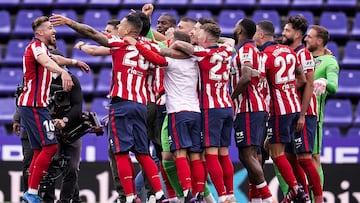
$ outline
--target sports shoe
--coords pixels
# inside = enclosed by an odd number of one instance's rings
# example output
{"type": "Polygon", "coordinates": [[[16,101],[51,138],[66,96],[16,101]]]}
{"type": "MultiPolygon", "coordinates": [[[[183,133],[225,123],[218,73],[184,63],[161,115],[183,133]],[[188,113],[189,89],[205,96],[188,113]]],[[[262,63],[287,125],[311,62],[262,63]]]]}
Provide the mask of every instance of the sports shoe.
{"type": "Polygon", "coordinates": [[[201,193],[197,193],[197,195],[191,199],[190,198],[190,203],[205,203],[204,199],[204,195],[203,192],[199,192],[201,193]]]}
{"type": "Polygon", "coordinates": [[[27,203],[40,203],[41,201],[39,196],[38,195],[30,194],[27,192],[25,192],[22,198],[23,201],[27,203]]]}
{"type": "Polygon", "coordinates": [[[291,203],[291,201],[294,201],[296,203],[306,203],[306,201],[309,197],[308,196],[304,191],[302,186],[300,185],[299,185],[296,192],[295,191],[294,189],[290,189],[284,198],[281,202],[282,203],[291,203]]]}
{"type": "Polygon", "coordinates": [[[156,201],[155,199],[156,203],[161,203],[170,202],[166,200],[168,199],[164,196],[166,195],[162,195],[160,199],[156,199],[156,201]]]}

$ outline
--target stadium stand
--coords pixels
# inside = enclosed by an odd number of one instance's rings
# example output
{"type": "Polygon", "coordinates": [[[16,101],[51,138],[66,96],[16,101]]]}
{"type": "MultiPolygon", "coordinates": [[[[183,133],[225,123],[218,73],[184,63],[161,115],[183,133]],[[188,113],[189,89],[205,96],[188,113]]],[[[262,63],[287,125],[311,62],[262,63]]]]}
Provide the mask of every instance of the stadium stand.
{"type": "Polygon", "coordinates": [[[0,84],[0,95],[5,96],[13,96],[15,93],[17,86],[22,84],[22,68],[20,67],[4,67],[0,69],[0,79],[1,77],[0,84]]]}
{"type": "Polygon", "coordinates": [[[293,0],[292,4],[292,8],[294,9],[298,9],[315,10],[321,8],[323,5],[323,0],[293,0]]]}
{"type": "Polygon", "coordinates": [[[325,11],[320,15],[319,25],[326,27],[331,35],[332,38],[343,38],[347,37],[348,32],[348,28],[347,17],[345,13],[341,11],[337,12],[325,11]]]}
{"type": "Polygon", "coordinates": [[[360,65],[360,41],[354,41],[352,40],[347,42],[345,47],[343,57],[341,63],[343,68],[353,68],[358,69],[360,65]]]}
{"type": "Polygon", "coordinates": [[[22,2],[22,6],[28,8],[33,8],[44,7],[48,7],[52,5],[53,1],[54,0],[23,0],[22,2]]]}
{"type": "Polygon", "coordinates": [[[238,8],[242,9],[247,8],[255,7],[256,3],[256,0],[225,0],[223,4],[226,8],[230,8],[235,9],[233,8],[238,8]]]}
{"type": "Polygon", "coordinates": [[[97,113],[99,119],[103,118],[104,116],[108,115],[109,99],[103,97],[101,98],[95,98],[92,102],[91,106],[90,111],[93,111],[97,113]]]}
{"type": "MultiPolygon", "coordinates": [[[[72,58],[84,61],[85,62],[89,65],[94,67],[95,66],[99,66],[101,65],[103,60],[103,56],[92,56],[84,52],[77,49],[72,49],[72,58]]],[[[86,44],[99,45],[99,44],[91,40],[87,39],[78,39],[80,40],[86,43],[86,44]]],[[[76,44],[77,42],[77,41],[75,42],[76,44]]]]}
{"type": "Polygon", "coordinates": [[[85,72],[78,68],[71,68],[70,71],[73,74],[79,79],[84,96],[85,95],[93,94],[94,88],[95,90],[94,81],[94,76],[92,71],[88,72],[90,73],[85,73],[85,72]]]}
{"type": "Polygon", "coordinates": [[[350,97],[359,97],[360,95],[360,84],[359,80],[360,76],[360,70],[341,70],[339,74],[339,77],[338,90],[336,94],[337,96],[350,97]]]}
{"type": "Polygon", "coordinates": [[[103,96],[109,93],[110,82],[112,73],[111,74],[111,69],[110,67],[108,68],[102,68],[99,73],[98,76],[98,81],[96,86],[95,93],[96,95],[103,96]]]}
{"type": "Polygon", "coordinates": [[[151,22],[152,22],[151,24],[153,28],[155,28],[157,24],[157,21],[160,16],[164,14],[169,14],[175,17],[176,21],[180,20],[179,19],[179,15],[177,11],[172,9],[157,9],[156,11],[155,9],[152,15],[151,22]]]}
{"type": "Polygon", "coordinates": [[[212,18],[213,16],[211,11],[207,10],[193,10],[191,9],[187,11],[185,15],[187,17],[188,17],[198,20],[196,19],[203,18],[212,18]]]}
{"type": "Polygon", "coordinates": [[[323,129],[323,133],[324,137],[329,138],[341,137],[341,133],[339,128],[337,127],[324,127],[323,129]]]}
{"type": "Polygon", "coordinates": [[[357,104],[357,106],[355,112],[354,126],[359,127],[360,127],[360,100],[357,104]]]}
{"type": "Polygon", "coordinates": [[[11,20],[10,13],[6,10],[1,10],[0,13],[0,20],[1,18],[0,25],[0,36],[10,35],[8,34],[11,33],[11,20]]]}
{"type": "Polygon", "coordinates": [[[87,6],[87,0],[75,0],[77,1],[71,0],[55,0],[55,3],[53,3],[57,6],[55,7],[62,8],[72,8],[77,7],[75,8],[83,7],[87,6]]]}
{"type": "Polygon", "coordinates": [[[353,127],[349,128],[349,129],[346,135],[349,139],[351,137],[354,138],[359,138],[360,136],[360,128],[358,127],[353,127]]]}
{"type": "Polygon", "coordinates": [[[325,105],[324,120],[324,125],[327,126],[348,127],[352,124],[353,118],[352,111],[353,113],[351,101],[347,99],[328,99],[325,105]]]}
{"type": "Polygon", "coordinates": [[[339,57],[339,49],[337,43],[334,41],[329,41],[326,46],[332,53],[336,58],[337,60],[341,59],[339,57]]]}
{"type": "Polygon", "coordinates": [[[83,23],[89,25],[95,29],[99,31],[105,30],[104,29],[107,21],[111,19],[111,16],[109,11],[104,9],[99,10],[95,9],[88,9],[84,14],[83,19],[83,23]]]}
{"type": "Polygon", "coordinates": [[[278,11],[274,10],[255,10],[252,17],[255,22],[259,22],[264,20],[268,20],[272,22],[274,24],[275,30],[275,35],[281,34],[282,27],[280,19],[280,15],[279,15],[278,11]]]}
{"type": "Polygon", "coordinates": [[[218,7],[222,5],[222,0],[210,0],[212,1],[206,0],[190,0],[191,2],[191,7],[205,8],[218,7]]]}
{"type": "Polygon", "coordinates": [[[25,48],[30,41],[31,40],[25,39],[12,39],[8,42],[4,60],[3,61],[3,65],[6,66],[18,66],[20,67],[22,63],[22,57],[25,50],[25,48]]]}
{"type": "Polygon", "coordinates": [[[228,36],[232,36],[233,34],[234,25],[241,19],[245,17],[246,17],[246,15],[244,11],[240,10],[231,10],[223,9],[225,10],[221,10],[218,16],[218,22],[221,27],[221,31],[222,35],[228,36]]]}
{"type": "Polygon", "coordinates": [[[262,9],[268,9],[277,8],[281,9],[286,8],[290,6],[290,0],[260,0],[259,3],[259,7],[262,9]]]}
{"type": "Polygon", "coordinates": [[[90,8],[110,8],[115,7],[121,3],[121,0],[89,0],[89,3],[88,4],[90,8]]]}
{"type": "Polygon", "coordinates": [[[31,36],[33,35],[33,31],[31,25],[31,24],[34,19],[43,15],[43,12],[40,10],[20,10],[17,14],[16,16],[15,25],[13,32],[13,35],[22,36],[31,36]]]}
{"type": "MultiPolygon", "coordinates": [[[[56,28],[56,34],[58,38],[70,36],[75,36],[76,34],[76,32],[72,30],[72,29],[67,26],[59,26],[57,27],[56,28]]],[[[70,9],[64,10],[56,9],[51,13],[63,15],[73,20],[78,21],[77,14],[75,11],[75,10],[70,9]]]]}
{"type": "Polygon", "coordinates": [[[20,0],[0,0],[0,7],[3,8],[8,8],[15,7],[19,6],[20,2],[20,0]]]}
{"type": "Polygon", "coordinates": [[[156,4],[157,6],[165,8],[184,8],[189,3],[188,0],[158,0],[156,4]]]}
{"type": "Polygon", "coordinates": [[[304,17],[307,21],[309,25],[313,25],[315,22],[314,18],[314,14],[310,11],[306,10],[290,10],[288,14],[288,16],[293,16],[300,15],[304,16],[304,17]]]}
{"type": "Polygon", "coordinates": [[[360,12],[357,12],[355,15],[353,22],[353,26],[351,32],[350,31],[350,36],[354,39],[359,39],[360,37],[360,12]]]}
{"type": "Polygon", "coordinates": [[[340,0],[342,1],[336,0],[327,0],[326,5],[327,8],[332,9],[348,9],[356,7],[357,1],[355,0],[340,0]]]}
{"type": "Polygon", "coordinates": [[[16,106],[15,103],[15,97],[3,97],[5,98],[0,98],[0,106],[3,108],[0,108],[0,124],[11,124],[12,122],[13,116],[13,112],[14,114],[16,106]],[[7,108],[4,108],[5,107],[7,108]]]}

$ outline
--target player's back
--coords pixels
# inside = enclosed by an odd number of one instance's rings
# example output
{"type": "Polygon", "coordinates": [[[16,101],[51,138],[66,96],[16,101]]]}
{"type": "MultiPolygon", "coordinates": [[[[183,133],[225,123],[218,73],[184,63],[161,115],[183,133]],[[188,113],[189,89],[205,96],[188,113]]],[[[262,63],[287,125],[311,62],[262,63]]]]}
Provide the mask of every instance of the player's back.
{"type": "Polygon", "coordinates": [[[265,64],[266,74],[269,83],[270,91],[270,113],[274,115],[281,115],[293,113],[300,111],[300,104],[299,99],[296,93],[296,80],[295,71],[299,64],[294,51],[289,47],[285,45],[275,44],[267,47],[264,51],[262,57],[262,62],[265,64]]]}

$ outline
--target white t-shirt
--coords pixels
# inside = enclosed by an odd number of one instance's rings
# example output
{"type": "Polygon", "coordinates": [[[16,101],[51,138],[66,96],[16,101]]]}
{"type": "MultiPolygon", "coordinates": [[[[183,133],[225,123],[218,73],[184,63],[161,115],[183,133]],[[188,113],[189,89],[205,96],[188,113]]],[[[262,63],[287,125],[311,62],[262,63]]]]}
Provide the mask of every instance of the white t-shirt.
{"type": "Polygon", "coordinates": [[[168,63],[168,67],[164,67],[165,71],[164,78],[164,84],[166,99],[166,104],[167,113],[172,113],[184,111],[200,112],[198,91],[199,71],[198,65],[195,58],[183,59],[177,59],[166,57],[168,63]]]}

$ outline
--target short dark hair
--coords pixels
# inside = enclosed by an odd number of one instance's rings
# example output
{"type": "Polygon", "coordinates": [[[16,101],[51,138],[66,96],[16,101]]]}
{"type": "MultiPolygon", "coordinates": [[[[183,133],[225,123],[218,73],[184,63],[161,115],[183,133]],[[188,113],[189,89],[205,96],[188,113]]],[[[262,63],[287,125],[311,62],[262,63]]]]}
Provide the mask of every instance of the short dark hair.
{"type": "Polygon", "coordinates": [[[107,20],[107,25],[111,25],[116,28],[120,23],[120,20],[116,19],[112,19],[108,21],[107,20]]]}
{"type": "Polygon", "coordinates": [[[206,24],[207,23],[213,24],[217,24],[215,20],[211,18],[204,18],[202,17],[198,19],[198,22],[202,25],[206,24]]]}
{"type": "Polygon", "coordinates": [[[46,16],[42,16],[37,18],[32,22],[32,27],[33,31],[34,31],[45,22],[49,21],[49,18],[46,16]]]}
{"type": "Polygon", "coordinates": [[[180,31],[174,31],[173,36],[174,34],[174,39],[181,41],[184,41],[190,43],[191,40],[189,35],[184,32],[180,31]]]}
{"type": "Polygon", "coordinates": [[[301,15],[298,15],[294,16],[290,16],[288,19],[287,24],[291,24],[293,28],[293,29],[298,30],[300,30],[304,36],[304,34],[305,34],[308,28],[308,23],[306,19],[307,18],[305,18],[301,15]]]}
{"type": "Polygon", "coordinates": [[[165,13],[160,16],[165,16],[169,18],[169,22],[172,26],[176,26],[176,18],[172,15],[168,13],[165,13]]]}
{"type": "Polygon", "coordinates": [[[212,36],[217,40],[219,39],[221,35],[221,31],[220,27],[217,24],[207,23],[202,25],[201,24],[200,29],[201,29],[208,33],[212,36]]]}
{"type": "Polygon", "coordinates": [[[325,46],[328,42],[330,39],[330,35],[328,31],[325,27],[318,25],[312,25],[310,28],[315,30],[317,33],[317,37],[322,39],[323,41],[323,46],[325,46]]]}
{"type": "Polygon", "coordinates": [[[275,30],[274,26],[272,22],[267,20],[263,20],[265,21],[262,21],[258,23],[257,22],[257,27],[258,25],[260,29],[268,34],[273,35],[274,35],[275,31],[275,30]]]}
{"type": "Polygon", "coordinates": [[[138,36],[139,35],[142,29],[143,24],[140,17],[138,17],[140,16],[134,13],[132,13],[130,14],[125,17],[129,23],[135,30],[135,31],[138,32],[138,36]]]}
{"type": "Polygon", "coordinates": [[[254,21],[248,18],[243,18],[245,19],[241,19],[241,22],[240,20],[239,24],[242,28],[242,30],[246,33],[244,33],[248,39],[252,39],[256,31],[256,25],[254,21]]]}
{"type": "Polygon", "coordinates": [[[147,15],[142,12],[135,12],[134,14],[138,16],[141,20],[143,25],[141,30],[140,33],[141,36],[146,36],[148,33],[150,29],[151,24],[150,23],[150,19],[147,15]]]}
{"type": "Polygon", "coordinates": [[[184,17],[179,20],[185,22],[190,22],[194,24],[198,23],[197,22],[195,19],[188,17],[184,17]]]}

